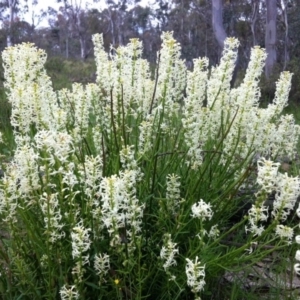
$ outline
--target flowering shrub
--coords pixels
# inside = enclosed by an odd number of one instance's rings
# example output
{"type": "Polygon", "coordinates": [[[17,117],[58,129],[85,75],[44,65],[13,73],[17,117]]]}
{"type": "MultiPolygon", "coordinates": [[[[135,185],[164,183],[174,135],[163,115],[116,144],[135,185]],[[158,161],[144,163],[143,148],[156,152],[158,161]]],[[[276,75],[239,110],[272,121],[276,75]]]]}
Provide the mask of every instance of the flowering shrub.
{"type": "MultiPolygon", "coordinates": [[[[97,82],[85,86],[75,83],[71,90],[64,89],[55,94],[43,66],[46,59],[45,53],[28,43],[5,49],[3,55],[7,94],[12,107],[11,119],[16,145],[13,159],[4,166],[6,172],[0,182],[1,241],[0,246],[0,291],[2,298],[47,299],[195,299],[205,298],[226,270],[232,270],[244,263],[252,264],[268,254],[291,245],[294,235],[294,225],[286,222],[293,213],[300,192],[299,178],[279,173],[278,159],[284,155],[294,158],[300,129],[291,115],[281,115],[282,110],[287,104],[292,74],[284,71],[279,78],[274,102],[264,109],[259,107],[260,92],[258,83],[266,55],[264,49],[253,47],[247,73],[240,87],[230,89],[230,82],[236,60],[238,41],[232,38],[226,40],[223,55],[219,65],[209,70],[207,58],[194,59],[194,71],[188,71],[180,57],[180,46],[173,38],[171,33],[164,33],[155,76],[151,77],[149,65],[142,57],[142,44],[134,38],[127,46],[112,49],[108,55],[104,50],[101,35],[94,35],[97,82]],[[246,204],[250,207],[243,217],[236,213],[246,204]],[[276,195],[273,204],[268,206],[266,201],[271,192],[276,195]]],[[[294,269],[299,272],[299,263],[294,269]]]]}

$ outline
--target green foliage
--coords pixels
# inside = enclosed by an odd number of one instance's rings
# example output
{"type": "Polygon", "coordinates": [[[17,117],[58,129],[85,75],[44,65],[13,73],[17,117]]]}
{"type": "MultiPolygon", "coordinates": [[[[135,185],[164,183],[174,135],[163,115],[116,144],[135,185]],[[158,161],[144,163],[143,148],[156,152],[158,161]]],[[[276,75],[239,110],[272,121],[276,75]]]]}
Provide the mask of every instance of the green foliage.
{"type": "Polygon", "coordinates": [[[71,59],[67,60],[60,56],[52,56],[54,57],[49,57],[45,65],[45,70],[46,68],[48,74],[52,80],[54,90],[59,90],[63,88],[71,88],[73,82],[79,82],[85,84],[91,82],[95,80],[95,73],[96,69],[95,64],[93,60],[84,60],[86,61],[71,59]]]}
{"type": "Polygon", "coordinates": [[[297,105],[299,105],[300,103],[300,60],[299,58],[294,58],[288,63],[287,68],[288,69],[293,73],[292,85],[291,92],[291,102],[293,102],[297,105]]]}
{"type": "Polygon", "coordinates": [[[10,126],[10,113],[11,109],[10,105],[7,100],[4,89],[3,87],[1,90],[0,88],[0,112],[1,110],[0,117],[0,130],[2,131],[7,130],[10,126]]]}

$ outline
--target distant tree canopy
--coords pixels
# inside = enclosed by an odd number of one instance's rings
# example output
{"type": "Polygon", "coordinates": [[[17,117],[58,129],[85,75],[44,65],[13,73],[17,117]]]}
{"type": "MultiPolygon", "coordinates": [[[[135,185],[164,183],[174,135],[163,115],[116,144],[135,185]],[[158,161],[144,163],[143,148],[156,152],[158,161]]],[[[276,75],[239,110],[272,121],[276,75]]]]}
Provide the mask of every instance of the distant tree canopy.
{"type": "Polygon", "coordinates": [[[295,62],[300,60],[300,34],[299,30],[300,22],[300,0],[265,0],[157,0],[150,6],[141,6],[140,1],[132,0],[106,0],[106,8],[101,8],[96,2],[93,7],[87,8],[82,5],[80,1],[55,0],[61,4],[59,11],[49,8],[47,12],[41,12],[34,15],[39,21],[43,18],[48,21],[49,26],[45,28],[37,27],[38,22],[26,23],[22,17],[26,9],[25,1],[17,0],[0,0],[0,17],[2,21],[2,26],[0,30],[0,45],[1,51],[8,45],[25,41],[33,42],[39,47],[45,49],[50,56],[56,55],[68,58],[79,58],[83,60],[93,55],[93,47],[91,38],[94,33],[103,33],[105,48],[116,47],[127,44],[130,38],[139,38],[144,44],[144,56],[155,65],[157,52],[160,48],[160,36],[163,31],[173,31],[175,37],[182,46],[182,55],[188,66],[192,67],[193,59],[200,56],[207,56],[213,65],[219,62],[222,49],[222,44],[226,36],[233,36],[238,38],[241,44],[239,52],[238,70],[243,71],[249,58],[251,47],[257,45],[266,48],[268,55],[265,72],[267,80],[282,70],[287,69],[297,73],[295,62]]]}

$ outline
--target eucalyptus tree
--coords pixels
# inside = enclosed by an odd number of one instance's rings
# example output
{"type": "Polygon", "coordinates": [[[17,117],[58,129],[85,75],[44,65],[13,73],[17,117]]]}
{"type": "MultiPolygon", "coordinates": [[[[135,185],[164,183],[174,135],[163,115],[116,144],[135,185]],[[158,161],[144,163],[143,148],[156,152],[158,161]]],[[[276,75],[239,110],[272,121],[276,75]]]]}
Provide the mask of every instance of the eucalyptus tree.
{"type": "Polygon", "coordinates": [[[223,49],[224,45],[224,42],[227,36],[227,35],[224,28],[223,19],[223,0],[212,0],[212,21],[214,34],[220,48],[223,49]]]}
{"type": "Polygon", "coordinates": [[[193,59],[200,56],[207,56],[213,62],[217,62],[219,52],[217,43],[212,36],[214,36],[212,24],[212,17],[211,0],[173,0],[168,2],[168,10],[166,10],[165,16],[167,16],[167,20],[162,19],[163,22],[160,22],[160,27],[162,31],[173,31],[176,39],[183,45],[182,50],[182,55],[186,60],[188,67],[191,67],[193,59]]]}
{"type": "Polygon", "coordinates": [[[38,0],[25,0],[24,11],[24,13],[26,13],[28,17],[28,22],[30,25],[33,31],[40,25],[43,20],[47,15],[47,10],[43,8],[38,10],[38,6],[39,2],[38,0]]]}
{"type": "MultiPolygon", "coordinates": [[[[105,0],[105,4],[106,8],[103,11],[103,15],[106,19],[108,24],[108,31],[111,37],[113,48],[125,44],[126,36],[128,28],[126,21],[128,12],[138,4],[141,0],[105,0]]],[[[98,0],[94,2],[99,2],[98,0]]]]}
{"type": "Polygon", "coordinates": [[[269,78],[271,74],[277,59],[276,43],[277,39],[277,26],[276,28],[277,20],[277,1],[275,0],[266,0],[266,18],[265,39],[265,46],[267,53],[267,57],[265,67],[265,74],[267,78],[269,78]]]}
{"type": "Polygon", "coordinates": [[[289,1],[287,5],[288,17],[289,25],[289,29],[288,33],[290,45],[290,54],[291,58],[294,57],[300,57],[300,30],[299,32],[300,24],[300,17],[299,19],[300,13],[300,0],[292,0],[294,1],[289,1]]]}
{"type": "Polygon", "coordinates": [[[7,46],[12,46],[13,44],[13,29],[15,21],[15,18],[18,10],[19,0],[1,0],[0,4],[1,16],[2,21],[5,26],[7,30],[7,34],[6,39],[7,46]]]}
{"type": "Polygon", "coordinates": [[[257,45],[256,28],[257,21],[259,14],[259,8],[260,0],[251,0],[252,13],[251,18],[251,29],[253,40],[253,46],[257,45]]]}
{"type": "Polygon", "coordinates": [[[69,55],[69,42],[70,36],[75,37],[79,40],[80,46],[80,57],[85,60],[87,52],[86,45],[86,31],[87,31],[85,22],[85,18],[86,11],[83,5],[83,0],[57,0],[58,3],[64,3],[60,10],[64,16],[66,22],[65,23],[66,29],[65,27],[66,38],[65,36],[66,46],[66,57],[70,56],[69,55]]]}

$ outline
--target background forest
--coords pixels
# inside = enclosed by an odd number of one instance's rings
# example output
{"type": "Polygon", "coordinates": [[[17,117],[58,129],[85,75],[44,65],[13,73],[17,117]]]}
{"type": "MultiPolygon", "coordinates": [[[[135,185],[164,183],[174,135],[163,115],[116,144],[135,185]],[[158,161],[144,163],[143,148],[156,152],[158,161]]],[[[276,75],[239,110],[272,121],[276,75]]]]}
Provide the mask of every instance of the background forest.
{"type": "MultiPolygon", "coordinates": [[[[145,1],[127,0],[109,0],[95,1],[94,5],[87,8],[82,1],[62,0],[55,0],[61,4],[59,10],[50,7],[40,12],[36,9],[31,11],[31,22],[24,21],[24,15],[28,9],[28,1],[8,0],[0,0],[0,17],[2,21],[2,26],[0,30],[0,50],[2,51],[6,46],[23,42],[33,42],[40,48],[45,49],[49,57],[47,68],[51,75],[55,75],[54,84],[56,89],[69,84],[59,76],[64,71],[68,76],[69,83],[76,81],[87,82],[94,78],[94,69],[90,62],[93,55],[92,35],[96,33],[103,33],[105,49],[127,44],[131,38],[138,38],[143,42],[144,50],[144,57],[154,65],[156,61],[156,55],[161,46],[160,36],[163,31],[173,31],[177,41],[182,45],[182,58],[186,60],[187,67],[191,69],[194,58],[207,56],[211,65],[215,65],[219,62],[224,40],[228,36],[237,37],[240,42],[239,54],[234,81],[238,84],[243,75],[249,60],[251,47],[257,45],[266,48],[268,55],[265,71],[266,76],[262,82],[263,94],[266,101],[272,98],[275,86],[272,82],[277,79],[280,71],[288,70],[294,73],[292,88],[290,99],[295,102],[299,102],[299,87],[300,73],[299,67],[300,45],[300,0],[294,0],[162,0],[150,1],[145,6],[145,1]],[[88,62],[87,64],[77,63],[74,67],[74,59],[88,62]],[[41,23],[49,25],[42,28],[41,23]]],[[[37,5],[40,0],[36,0],[32,2],[37,5]]]]}

